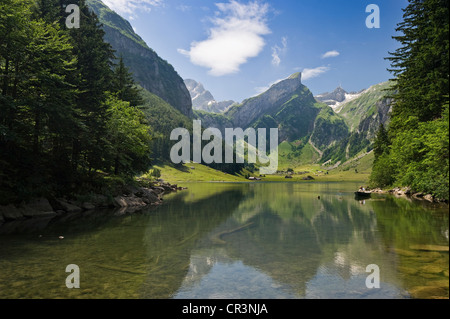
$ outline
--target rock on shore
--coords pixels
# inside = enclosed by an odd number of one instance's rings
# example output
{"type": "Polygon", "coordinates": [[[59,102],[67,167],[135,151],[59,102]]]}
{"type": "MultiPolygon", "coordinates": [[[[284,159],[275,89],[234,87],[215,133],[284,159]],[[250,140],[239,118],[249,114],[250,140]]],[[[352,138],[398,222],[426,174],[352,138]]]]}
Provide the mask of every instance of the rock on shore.
{"type": "Polygon", "coordinates": [[[433,203],[439,202],[439,200],[435,198],[434,197],[434,196],[430,194],[426,194],[419,192],[414,192],[410,187],[406,187],[400,188],[401,187],[397,187],[395,188],[387,191],[377,188],[378,189],[368,190],[366,191],[377,194],[391,194],[398,197],[413,198],[411,199],[418,200],[427,201],[433,203]]]}
{"type": "Polygon", "coordinates": [[[171,185],[167,183],[163,183],[158,185],[147,188],[130,186],[125,186],[121,194],[111,198],[104,195],[98,194],[92,195],[88,202],[78,202],[66,199],[57,198],[43,198],[35,199],[27,203],[23,203],[19,205],[10,204],[5,206],[0,206],[0,224],[12,221],[43,217],[50,217],[60,214],[77,213],[92,210],[99,208],[113,208],[126,209],[131,208],[135,211],[150,205],[160,205],[163,200],[163,195],[176,191],[184,189],[175,185],[171,185]]]}

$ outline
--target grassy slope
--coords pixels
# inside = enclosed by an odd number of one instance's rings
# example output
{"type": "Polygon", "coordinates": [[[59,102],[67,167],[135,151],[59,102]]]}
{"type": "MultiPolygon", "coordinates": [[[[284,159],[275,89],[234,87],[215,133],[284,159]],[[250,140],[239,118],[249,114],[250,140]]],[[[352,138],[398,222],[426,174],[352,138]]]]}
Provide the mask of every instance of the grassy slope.
{"type": "MultiPolygon", "coordinates": [[[[369,154],[360,159],[345,164],[338,168],[331,170],[326,174],[327,171],[319,164],[308,164],[292,167],[296,173],[301,172],[305,173],[301,175],[294,175],[292,179],[286,179],[284,174],[268,176],[262,180],[264,181],[277,182],[306,182],[301,179],[307,176],[312,176],[315,180],[311,182],[332,182],[355,181],[365,183],[367,183],[371,172],[373,160],[373,153],[369,153],[369,154]]],[[[281,171],[283,168],[279,167],[281,171]]]]}
{"type": "MultiPolygon", "coordinates": [[[[336,169],[329,171],[327,175],[325,170],[318,164],[305,164],[293,168],[296,173],[302,172],[304,174],[296,175],[291,179],[286,179],[284,174],[276,175],[268,175],[261,180],[264,182],[332,182],[355,181],[363,183],[367,183],[370,175],[373,159],[373,153],[371,153],[361,159],[346,164],[336,169]],[[314,177],[315,181],[303,181],[303,178],[309,175],[314,177]]],[[[200,164],[186,164],[181,168],[176,168],[172,165],[166,164],[155,165],[154,167],[160,169],[162,173],[161,178],[168,182],[178,184],[193,182],[250,182],[240,176],[230,175],[210,168],[200,164]]]]}
{"type": "Polygon", "coordinates": [[[171,183],[190,182],[244,182],[246,181],[243,177],[231,175],[222,172],[197,163],[193,163],[189,164],[186,164],[181,167],[175,167],[174,165],[166,164],[161,164],[153,166],[161,170],[161,179],[171,183]],[[195,169],[191,169],[192,166],[195,169]]]}

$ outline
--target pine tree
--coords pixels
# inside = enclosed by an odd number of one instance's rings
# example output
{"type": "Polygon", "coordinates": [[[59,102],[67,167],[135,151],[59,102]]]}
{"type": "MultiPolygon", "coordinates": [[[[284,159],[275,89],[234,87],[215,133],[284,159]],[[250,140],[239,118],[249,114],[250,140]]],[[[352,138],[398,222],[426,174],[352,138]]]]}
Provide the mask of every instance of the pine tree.
{"type": "Polygon", "coordinates": [[[385,128],[384,124],[380,124],[380,126],[376,137],[374,143],[374,149],[375,161],[383,154],[388,152],[388,148],[390,144],[387,130],[385,128]]]}
{"type": "Polygon", "coordinates": [[[402,35],[392,37],[403,45],[390,55],[387,59],[391,61],[391,71],[396,77],[396,84],[394,88],[397,92],[394,97],[395,101],[390,133],[394,135],[397,128],[401,129],[409,116],[415,116],[422,122],[431,120],[441,117],[443,106],[448,101],[449,87],[448,77],[449,69],[449,0],[409,0],[410,3],[404,11],[404,21],[399,24],[396,30],[402,35]]]}
{"type": "Polygon", "coordinates": [[[104,162],[102,155],[106,142],[104,138],[106,130],[106,109],[105,102],[107,98],[107,92],[111,84],[113,76],[112,69],[113,51],[110,45],[104,41],[104,33],[102,26],[99,22],[97,17],[87,6],[84,0],[78,0],[81,16],[79,29],[71,29],[70,34],[73,40],[74,52],[77,57],[77,70],[74,80],[78,89],[78,95],[76,103],[80,121],[82,125],[78,130],[73,139],[72,165],[74,170],[91,171],[103,168],[104,162]]]}
{"type": "Polygon", "coordinates": [[[131,73],[128,70],[123,61],[123,57],[121,55],[119,59],[119,64],[115,67],[114,74],[113,84],[112,88],[112,92],[117,94],[118,98],[124,101],[130,102],[130,106],[137,106],[142,104],[143,100],[140,94],[140,90],[136,86],[131,73]]]}
{"type": "Polygon", "coordinates": [[[371,177],[371,185],[384,187],[396,185],[411,186],[413,190],[432,194],[442,199],[449,199],[448,122],[449,80],[449,0],[409,0],[409,5],[404,10],[404,19],[396,29],[401,35],[393,37],[402,44],[388,59],[391,63],[391,71],[396,77],[393,111],[387,134],[382,127],[375,142],[375,160],[371,177]]]}

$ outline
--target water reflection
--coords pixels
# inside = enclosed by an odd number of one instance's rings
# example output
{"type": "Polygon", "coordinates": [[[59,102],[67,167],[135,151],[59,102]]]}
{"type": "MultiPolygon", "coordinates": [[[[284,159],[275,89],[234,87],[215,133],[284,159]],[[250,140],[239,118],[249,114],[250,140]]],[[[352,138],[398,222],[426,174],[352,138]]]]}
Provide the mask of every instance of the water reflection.
{"type": "Polygon", "coordinates": [[[428,207],[401,199],[386,197],[374,198],[361,203],[353,198],[353,191],[359,185],[351,183],[295,183],[264,184],[190,184],[188,190],[167,197],[162,207],[127,216],[112,216],[111,211],[83,213],[46,221],[36,229],[9,224],[0,228],[0,298],[270,298],[423,298],[448,297],[448,208],[428,207]],[[81,290],[70,290],[65,287],[65,266],[72,263],[79,264],[82,273],[81,290]],[[367,277],[366,268],[369,264],[379,265],[381,272],[381,289],[368,290],[365,283],[367,277]],[[59,240],[58,235],[64,235],[64,240],[59,240]]]}
{"type": "MultiPolygon", "coordinates": [[[[220,296],[254,298],[409,298],[412,281],[406,281],[400,270],[402,261],[398,255],[400,244],[389,237],[393,232],[410,246],[415,242],[426,242],[449,246],[439,229],[448,228],[448,212],[436,210],[434,215],[417,205],[406,201],[380,197],[361,203],[351,198],[352,186],[342,191],[342,185],[330,184],[319,185],[291,184],[263,184],[249,186],[245,197],[227,221],[218,227],[205,239],[199,242],[192,256],[188,273],[175,298],[213,298],[220,296]],[[377,263],[382,272],[381,289],[368,290],[365,283],[367,277],[366,266],[377,263]],[[380,232],[380,228],[390,227],[388,233],[380,232]],[[420,234],[412,233],[411,228],[420,229],[420,234]],[[389,216],[382,215],[389,210],[389,216]],[[404,228],[397,228],[399,222],[404,228]]],[[[448,296],[448,282],[445,289],[445,271],[448,267],[448,251],[434,256],[441,268],[433,280],[422,284],[440,284],[440,294],[448,296]]]]}

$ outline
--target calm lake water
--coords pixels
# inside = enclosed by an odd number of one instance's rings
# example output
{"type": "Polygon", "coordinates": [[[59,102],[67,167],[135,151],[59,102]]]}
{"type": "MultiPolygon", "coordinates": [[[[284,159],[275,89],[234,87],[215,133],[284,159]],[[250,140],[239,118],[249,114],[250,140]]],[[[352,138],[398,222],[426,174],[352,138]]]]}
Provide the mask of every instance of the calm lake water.
{"type": "Polygon", "coordinates": [[[12,222],[0,226],[0,298],[181,298],[185,299],[208,298],[288,299],[317,298],[449,298],[449,207],[441,207],[381,195],[365,201],[356,201],[352,192],[360,185],[353,183],[298,183],[222,184],[187,184],[188,190],[166,196],[163,206],[131,214],[122,215],[117,211],[106,210],[67,215],[38,221],[12,222]],[[68,275],[65,271],[68,264],[77,264],[80,269],[80,289],[67,289],[65,282],[68,275]],[[366,282],[368,265],[377,265],[380,270],[380,289],[367,289],[366,282]]]}

